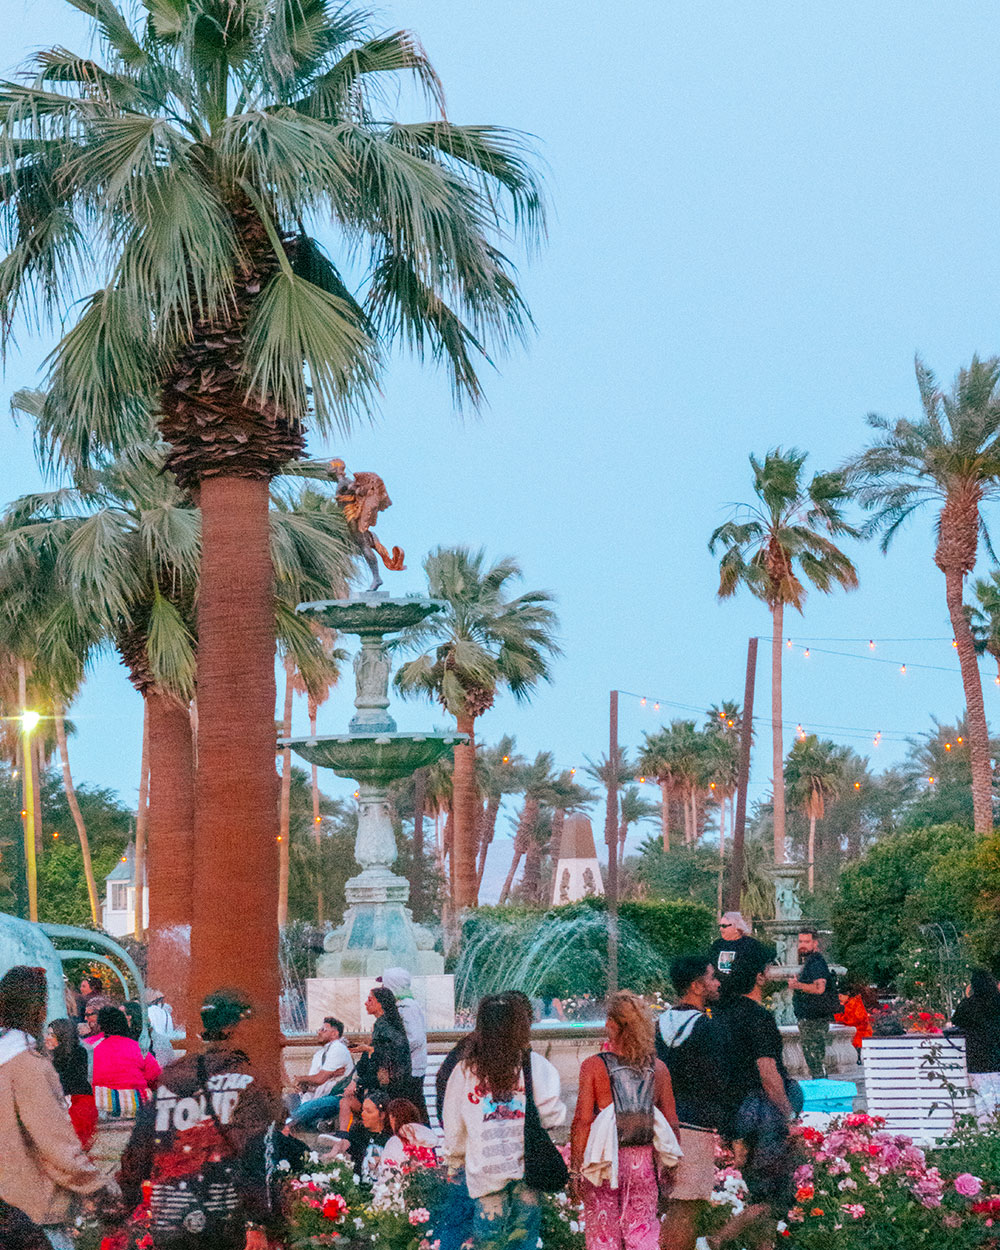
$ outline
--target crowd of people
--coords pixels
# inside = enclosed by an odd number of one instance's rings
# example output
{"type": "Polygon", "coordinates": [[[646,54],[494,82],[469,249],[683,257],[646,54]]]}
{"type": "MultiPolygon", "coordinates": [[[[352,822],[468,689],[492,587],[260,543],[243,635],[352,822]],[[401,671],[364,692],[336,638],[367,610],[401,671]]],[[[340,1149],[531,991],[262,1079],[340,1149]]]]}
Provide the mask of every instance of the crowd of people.
{"type": "MultiPolygon", "coordinates": [[[[18,966],[0,979],[0,1245],[6,1250],[66,1250],[77,1202],[91,1202],[108,1225],[108,1250],[130,1247],[130,1225],[142,1211],[144,1244],[155,1250],[242,1250],[250,1244],[279,1246],[284,1217],[282,1170],[300,1168],[309,1148],[299,1134],[313,1134],[327,1158],[348,1156],[362,1182],[377,1188],[415,1150],[440,1165],[446,1179],[433,1221],[438,1250],[521,1250],[538,1242],[543,1192],[567,1189],[582,1206],[587,1250],[718,1250],[730,1243],[756,1250],[773,1245],[777,1223],[794,1203],[798,1147],[790,1126],[802,1108],[802,1090],[785,1069],[783,1039],[764,998],[774,975],[774,950],[756,939],[739,913],[725,914],[712,949],[675,959],[669,970],[675,998],[657,1019],[640,996],[622,989],[604,1002],[605,1038],[599,1051],[583,1060],[571,1124],[557,1067],[531,1046],[532,1002],[517,990],[482,998],[473,1029],[443,1057],[435,1081],[437,1128],[431,1128],[423,1091],[428,1062],[426,1023],[405,969],[387,969],[366,1000],[373,1027],[365,1039],[347,1040],[341,1020],[324,1018],[309,1071],[270,1091],[240,1046],[240,1033],[252,1007],[238,992],[219,991],[201,1005],[201,1044],[179,1057],[161,1051],[173,1031],[169,1008],[158,991],[148,991],[145,1004],[115,1005],[93,977],[84,982],[68,1016],[47,1022],[44,970],[18,966]],[[699,1214],[711,1195],[722,1146],[728,1147],[748,1189],[744,1208],[711,1238],[698,1237],[699,1214]],[[102,1173],[87,1154],[102,1119],[134,1122],[116,1177],[102,1173]],[[549,1134],[562,1126],[570,1140],[560,1151],[549,1134]]],[[[809,1075],[823,1076],[831,1020],[850,1025],[857,1048],[872,1033],[872,1006],[862,985],[838,986],[813,929],[799,933],[799,971],[788,980],[809,1075]]],[[[981,1115],[993,1114],[1000,1101],[1000,991],[990,973],[977,969],[952,1024],[966,1036],[969,1073],[981,1115]]]]}

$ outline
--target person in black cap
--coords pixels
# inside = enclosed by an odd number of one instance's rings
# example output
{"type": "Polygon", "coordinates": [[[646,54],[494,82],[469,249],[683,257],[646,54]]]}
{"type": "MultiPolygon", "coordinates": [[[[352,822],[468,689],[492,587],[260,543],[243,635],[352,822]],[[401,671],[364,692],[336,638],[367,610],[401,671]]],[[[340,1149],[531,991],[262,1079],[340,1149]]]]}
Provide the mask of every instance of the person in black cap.
{"type": "Polygon", "coordinates": [[[141,1203],[143,1182],[150,1181],[149,1226],[154,1250],[244,1250],[248,1215],[254,1206],[255,1179],[250,1172],[254,1145],[284,1112],[277,1096],[261,1084],[239,1042],[240,1027],[252,1010],[239,991],[221,990],[207,996],[201,1008],[203,1051],[185,1055],[163,1069],[154,1099],[140,1109],[132,1136],[122,1157],[120,1180],[129,1211],[141,1203]]]}

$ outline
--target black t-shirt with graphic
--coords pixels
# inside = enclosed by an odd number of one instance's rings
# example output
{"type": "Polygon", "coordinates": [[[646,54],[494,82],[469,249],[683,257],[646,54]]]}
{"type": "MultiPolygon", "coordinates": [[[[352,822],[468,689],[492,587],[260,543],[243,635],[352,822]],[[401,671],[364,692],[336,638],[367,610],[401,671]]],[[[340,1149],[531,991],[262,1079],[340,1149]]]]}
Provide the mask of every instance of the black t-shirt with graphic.
{"type": "Polygon", "coordinates": [[[246,1236],[246,1199],[252,1186],[247,1155],[251,1142],[266,1130],[280,1110],[273,1094],[260,1084],[245,1054],[233,1049],[221,1047],[181,1058],[163,1069],[154,1097],[140,1108],[129,1144],[122,1157],[120,1178],[124,1197],[131,1209],[141,1201],[143,1181],[150,1181],[150,1229],[155,1250],[242,1250],[246,1236]]]}

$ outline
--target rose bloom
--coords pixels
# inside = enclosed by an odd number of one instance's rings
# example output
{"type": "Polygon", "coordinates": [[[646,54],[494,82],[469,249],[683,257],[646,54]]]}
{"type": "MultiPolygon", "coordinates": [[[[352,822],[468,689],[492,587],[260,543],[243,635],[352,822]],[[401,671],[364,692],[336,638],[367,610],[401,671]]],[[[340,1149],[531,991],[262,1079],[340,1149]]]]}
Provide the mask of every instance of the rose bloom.
{"type": "Polygon", "coordinates": [[[323,1203],[321,1209],[324,1217],[334,1221],[340,1219],[348,1210],[348,1205],[345,1199],[339,1194],[332,1194],[327,1197],[323,1203]]]}
{"type": "Polygon", "coordinates": [[[799,1187],[795,1196],[795,1201],[800,1204],[811,1200],[814,1196],[814,1186],[811,1184],[806,1184],[799,1187]]]}
{"type": "Polygon", "coordinates": [[[982,1186],[982,1181],[977,1177],[969,1173],[962,1173],[954,1180],[954,1187],[957,1193],[965,1197],[975,1197],[981,1192],[982,1186]]]}

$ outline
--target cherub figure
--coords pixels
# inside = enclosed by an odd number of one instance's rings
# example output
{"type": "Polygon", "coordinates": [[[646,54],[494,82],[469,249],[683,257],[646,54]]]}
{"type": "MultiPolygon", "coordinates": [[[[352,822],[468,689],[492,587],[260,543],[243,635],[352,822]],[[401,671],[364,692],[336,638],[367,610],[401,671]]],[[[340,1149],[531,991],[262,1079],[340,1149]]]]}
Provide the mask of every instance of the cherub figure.
{"type": "Polygon", "coordinates": [[[337,485],[336,500],[342,509],[349,528],[372,575],[372,582],[365,593],[374,593],[382,585],[377,556],[381,559],[386,568],[392,571],[401,571],[405,568],[403,550],[394,546],[391,555],[378,539],[373,528],[379,513],[392,505],[381,477],[371,472],[360,472],[349,477],[343,459],[332,459],[329,466],[337,485]]]}

